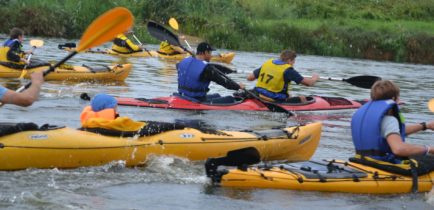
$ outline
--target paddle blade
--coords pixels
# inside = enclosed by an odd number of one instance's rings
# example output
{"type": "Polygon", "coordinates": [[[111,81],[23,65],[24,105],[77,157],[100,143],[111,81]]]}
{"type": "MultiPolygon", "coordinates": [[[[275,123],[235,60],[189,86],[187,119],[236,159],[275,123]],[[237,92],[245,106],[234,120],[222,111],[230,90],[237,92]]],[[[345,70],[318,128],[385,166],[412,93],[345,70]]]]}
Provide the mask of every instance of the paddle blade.
{"type": "Polygon", "coordinates": [[[64,44],[58,44],[58,49],[71,48],[76,48],[76,44],[74,43],[66,43],[64,44]]]}
{"type": "Polygon", "coordinates": [[[175,30],[179,30],[179,26],[177,20],[175,18],[171,17],[169,20],[169,22],[168,22],[171,27],[175,30]]]}
{"type": "Polygon", "coordinates": [[[169,44],[177,46],[181,46],[178,36],[173,33],[169,30],[163,26],[153,21],[149,21],[147,25],[148,32],[155,38],[161,41],[168,41],[169,44]]]}
{"type": "Polygon", "coordinates": [[[44,45],[44,41],[42,40],[30,40],[30,45],[33,47],[42,47],[44,45]]]}
{"type": "Polygon", "coordinates": [[[77,48],[77,52],[81,52],[89,48],[91,48],[112,40],[117,35],[126,31],[131,28],[133,24],[134,18],[130,11],[123,7],[117,7],[110,10],[100,16],[92,22],[82,36],[80,40],[79,44],[77,48]]]}
{"type": "Polygon", "coordinates": [[[379,77],[367,75],[361,75],[363,76],[358,76],[352,77],[348,79],[343,80],[353,85],[359,87],[367,89],[370,89],[375,82],[381,80],[381,78],[379,77]]]}
{"type": "Polygon", "coordinates": [[[434,112],[434,98],[432,99],[428,102],[428,107],[431,112],[434,112]]]}
{"type": "Polygon", "coordinates": [[[216,68],[221,72],[225,74],[228,74],[236,72],[236,71],[233,70],[228,67],[218,64],[212,63],[207,64],[210,66],[212,66],[216,68]]]}
{"type": "Polygon", "coordinates": [[[208,177],[214,178],[218,176],[218,172],[217,170],[219,166],[238,166],[236,167],[241,168],[244,166],[255,164],[260,162],[261,157],[259,152],[256,148],[252,147],[249,147],[240,149],[237,150],[229,151],[225,157],[215,158],[210,158],[206,161],[205,165],[206,173],[208,177]]]}

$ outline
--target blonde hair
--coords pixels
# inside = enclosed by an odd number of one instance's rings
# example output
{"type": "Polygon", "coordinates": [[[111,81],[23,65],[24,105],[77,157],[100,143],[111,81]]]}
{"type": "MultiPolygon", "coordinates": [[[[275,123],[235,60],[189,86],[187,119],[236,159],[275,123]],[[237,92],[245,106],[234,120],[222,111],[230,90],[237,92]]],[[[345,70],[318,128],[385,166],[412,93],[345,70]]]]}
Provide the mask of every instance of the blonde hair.
{"type": "Polygon", "coordinates": [[[395,84],[391,81],[387,80],[382,80],[375,82],[371,89],[371,99],[374,100],[383,100],[392,99],[396,100],[399,97],[400,93],[400,88],[395,84]]]}
{"type": "Polygon", "coordinates": [[[294,60],[296,57],[297,56],[295,51],[289,50],[285,50],[281,52],[280,59],[285,62],[289,60],[294,60]]]}

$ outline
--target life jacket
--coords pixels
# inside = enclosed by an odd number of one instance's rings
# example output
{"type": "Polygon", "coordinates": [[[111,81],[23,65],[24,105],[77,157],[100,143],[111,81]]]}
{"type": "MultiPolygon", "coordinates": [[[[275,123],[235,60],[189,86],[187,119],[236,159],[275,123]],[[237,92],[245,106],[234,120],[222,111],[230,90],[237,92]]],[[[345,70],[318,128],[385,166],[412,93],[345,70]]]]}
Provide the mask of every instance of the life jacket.
{"type": "Polygon", "coordinates": [[[162,41],[160,44],[159,51],[160,53],[168,55],[179,54],[178,52],[174,50],[172,46],[166,41],[162,41]]]}
{"type": "MultiPolygon", "coordinates": [[[[0,48],[0,62],[6,62],[19,65],[25,65],[25,62],[19,61],[21,62],[16,62],[8,60],[7,55],[12,46],[17,42],[20,44],[20,50],[22,46],[18,39],[9,39],[4,42],[4,43],[0,48]]],[[[24,52],[20,52],[18,55],[19,57],[24,58],[24,52]]],[[[21,49],[20,51],[22,51],[21,49]]]]}
{"type": "Polygon", "coordinates": [[[394,115],[398,120],[400,128],[400,134],[403,141],[405,141],[405,125],[402,118],[401,118],[398,105],[392,100],[379,100],[377,101],[371,101],[365,104],[355,112],[352,118],[351,125],[353,143],[355,147],[356,153],[365,156],[371,157],[375,159],[392,163],[400,163],[402,159],[394,155],[385,138],[381,136],[381,124],[382,120],[389,110],[393,110],[394,115]]]}
{"type": "Polygon", "coordinates": [[[286,83],[284,77],[285,70],[293,66],[283,62],[279,60],[270,59],[263,64],[260,70],[260,74],[256,85],[255,90],[260,93],[266,96],[275,99],[284,99],[288,97],[288,92],[290,88],[290,83],[286,83]]]}
{"type": "Polygon", "coordinates": [[[130,53],[137,52],[141,51],[139,46],[137,45],[136,45],[123,34],[119,34],[113,41],[112,50],[116,52],[121,53],[127,54],[130,53]]]}
{"type": "Polygon", "coordinates": [[[135,121],[127,117],[119,117],[115,119],[94,118],[90,118],[83,123],[82,126],[84,128],[97,128],[110,130],[123,131],[129,132],[138,131],[147,125],[149,123],[135,121]]]}
{"type": "Polygon", "coordinates": [[[207,82],[200,81],[200,76],[204,70],[208,62],[197,59],[193,57],[189,57],[184,59],[179,63],[177,64],[178,76],[178,90],[179,94],[184,95],[189,97],[198,98],[205,97],[209,89],[210,81],[205,81],[207,82]]]}
{"type": "Polygon", "coordinates": [[[113,120],[115,119],[117,114],[115,110],[116,109],[105,109],[98,112],[95,112],[93,111],[91,106],[86,106],[83,110],[80,116],[80,118],[82,126],[85,125],[88,120],[92,118],[100,118],[108,120],[113,120]]]}

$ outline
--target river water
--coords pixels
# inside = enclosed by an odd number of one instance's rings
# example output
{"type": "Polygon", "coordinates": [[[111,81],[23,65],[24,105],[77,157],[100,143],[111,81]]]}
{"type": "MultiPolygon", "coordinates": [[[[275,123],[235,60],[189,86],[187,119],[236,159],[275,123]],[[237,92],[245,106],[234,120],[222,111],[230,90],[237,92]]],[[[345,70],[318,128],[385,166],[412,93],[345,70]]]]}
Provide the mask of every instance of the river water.
{"type": "MultiPolygon", "coordinates": [[[[125,168],[122,162],[114,162],[104,166],[66,170],[52,169],[48,170],[32,169],[10,172],[0,172],[0,209],[251,209],[303,209],[307,208],[324,209],[434,209],[434,192],[411,195],[366,195],[259,189],[231,189],[210,186],[204,174],[203,162],[193,162],[173,157],[151,157],[147,167],[137,168],[125,168]]],[[[120,62],[129,62],[133,64],[133,70],[124,83],[90,83],[48,82],[43,85],[40,101],[27,108],[6,105],[0,109],[1,122],[34,122],[40,124],[48,123],[73,127],[79,127],[79,117],[81,110],[87,103],[79,99],[79,95],[84,92],[92,94],[103,92],[118,96],[139,97],[153,97],[170,95],[177,88],[175,62],[153,58],[131,58],[126,61],[112,56],[93,54],[80,54],[69,60],[70,65],[104,65],[120,62]]],[[[198,112],[129,107],[119,107],[119,113],[137,120],[155,120],[172,122],[176,119],[198,119],[217,129],[230,129],[234,130],[267,128],[316,121],[322,121],[324,125],[320,144],[313,158],[317,160],[327,158],[345,159],[351,156],[354,152],[350,135],[350,121],[353,111],[315,112],[297,112],[297,117],[288,119],[279,113],[223,111],[206,111],[198,112]]],[[[401,88],[401,100],[405,103],[403,110],[407,122],[412,123],[433,120],[433,113],[428,112],[427,101],[434,96],[434,66],[405,64],[327,57],[299,55],[295,67],[300,73],[308,75],[314,72],[324,76],[347,78],[358,75],[369,74],[395,81],[401,88]]],[[[364,99],[369,97],[369,90],[358,88],[343,82],[322,81],[311,87],[293,86],[294,91],[301,94],[314,94],[328,96],[339,96],[355,99],[364,99]]],[[[229,76],[235,80],[244,83],[248,87],[253,87],[254,83],[245,81],[246,74],[259,66],[266,60],[279,55],[259,52],[237,52],[236,57],[230,67],[239,71],[229,76]]],[[[57,61],[64,57],[67,53],[57,49],[58,44],[77,40],[45,39],[45,46],[35,52],[34,58],[57,61]]],[[[412,143],[433,145],[433,132],[422,132],[409,137],[408,141],[412,143]]],[[[14,89],[20,86],[19,81],[0,79],[0,84],[14,89]]],[[[212,92],[230,94],[232,92],[216,85],[211,85],[212,92]]],[[[150,45],[150,50],[158,47],[150,45]]]]}

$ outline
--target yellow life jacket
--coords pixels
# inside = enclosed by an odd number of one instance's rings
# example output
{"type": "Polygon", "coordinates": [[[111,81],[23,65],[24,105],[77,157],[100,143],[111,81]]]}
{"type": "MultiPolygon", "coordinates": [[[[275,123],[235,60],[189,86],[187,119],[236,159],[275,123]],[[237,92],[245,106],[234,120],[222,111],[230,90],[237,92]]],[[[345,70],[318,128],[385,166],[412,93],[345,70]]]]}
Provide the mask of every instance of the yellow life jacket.
{"type": "Polygon", "coordinates": [[[170,55],[173,54],[177,54],[178,52],[174,50],[172,46],[166,41],[162,41],[160,44],[159,52],[163,53],[164,54],[170,55]]]}
{"type": "MultiPolygon", "coordinates": [[[[16,62],[8,60],[7,55],[10,49],[10,46],[8,45],[2,45],[0,48],[0,62],[6,62],[19,65],[25,65],[25,62],[19,61],[21,62],[16,62]]],[[[24,59],[25,55],[24,53],[20,53],[19,56],[24,59]]],[[[19,41],[16,39],[12,41],[11,42],[11,43],[15,41],[19,41]]]]}
{"type": "MultiPolygon", "coordinates": [[[[278,93],[279,93],[283,90],[285,86],[284,75],[285,70],[293,66],[289,64],[277,65],[273,63],[273,59],[270,59],[263,64],[260,70],[260,75],[258,76],[258,80],[256,86],[257,87],[265,89],[271,92],[278,93]]],[[[287,89],[288,92],[290,89],[290,84],[289,82],[287,89]]]]}
{"type": "Polygon", "coordinates": [[[123,34],[119,34],[113,41],[112,50],[119,53],[130,53],[137,52],[141,51],[139,46],[135,44],[123,34]]]}

